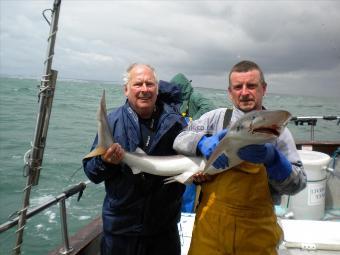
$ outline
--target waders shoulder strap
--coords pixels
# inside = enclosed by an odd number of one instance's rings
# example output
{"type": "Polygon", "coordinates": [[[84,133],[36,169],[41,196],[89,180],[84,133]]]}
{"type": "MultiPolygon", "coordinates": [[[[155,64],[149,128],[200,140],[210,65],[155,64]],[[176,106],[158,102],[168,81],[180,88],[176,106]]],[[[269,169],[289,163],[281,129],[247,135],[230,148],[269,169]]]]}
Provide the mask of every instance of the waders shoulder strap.
{"type": "MultiPolygon", "coordinates": [[[[194,212],[196,212],[198,206],[201,200],[202,193],[201,190],[201,186],[200,184],[196,184],[196,197],[194,205],[194,212]]],[[[229,108],[227,108],[226,112],[225,112],[223,124],[223,129],[224,129],[229,125],[232,115],[233,109],[229,108]]]]}
{"type": "Polygon", "coordinates": [[[224,118],[223,125],[223,129],[224,129],[229,125],[231,118],[233,110],[233,109],[228,108],[225,113],[224,118]]]}

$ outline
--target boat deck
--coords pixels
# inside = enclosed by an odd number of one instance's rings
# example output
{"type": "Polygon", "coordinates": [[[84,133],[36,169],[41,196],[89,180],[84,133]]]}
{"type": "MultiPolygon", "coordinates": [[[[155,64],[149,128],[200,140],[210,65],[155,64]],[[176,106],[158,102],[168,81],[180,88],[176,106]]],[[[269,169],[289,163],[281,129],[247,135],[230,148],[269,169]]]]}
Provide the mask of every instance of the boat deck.
{"type": "MultiPolygon", "coordinates": [[[[285,240],[280,246],[278,252],[279,255],[340,255],[340,221],[319,221],[315,224],[329,223],[330,224],[334,223],[332,228],[320,230],[315,229],[314,232],[304,226],[300,226],[300,236],[304,236],[308,233],[316,238],[317,241],[321,241],[328,235],[335,246],[338,245],[337,250],[330,250],[316,249],[317,244],[311,243],[301,243],[305,248],[294,248],[288,246],[295,246],[299,243],[290,242],[293,240],[285,240]]],[[[99,248],[101,235],[102,223],[100,217],[98,217],[90,224],[73,236],[70,241],[71,241],[73,250],[72,255],[78,254],[87,255],[92,255],[99,254],[99,248]],[[91,235],[90,239],[88,236],[89,232],[91,235]]],[[[178,225],[180,234],[182,249],[182,255],[187,255],[190,244],[193,224],[194,224],[195,214],[191,213],[182,213],[181,221],[178,225]]],[[[48,254],[50,255],[60,255],[59,251],[63,247],[61,246],[48,254]]],[[[285,220],[288,221],[294,221],[294,226],[295,224],[299,230],[299,221],[293,220],[285,220]]],[[[284,231],[292,231],[283,226],[284,231]]]]}
{"type": "MultiPolygon", "coordinates": [[[[333,208],[332,212],[326,214],[323,220],[317,221],[284,219],[282,216],[286,213],[281,214],[276,210],[278,216],[278,220],[282,227],[284,232],[284,240],[280,246],[278,252],[279,255],[340,255],[340,229],[339,188],[339,184],[340,177],[337,175],[335,182],[327,185],[333,185],[334,195],[331,200],[327,201],[327,191],[326,194],[326,203],[332,202],[332,206],[325,208],[333,208]]],[[[101,218],[97,217],[93,222],[82,229],[72,237],[70,241],[73,251],[68,255],[99,255],[99,246],[101,237],[102,223],[101,218]]],[[[192,229],[194,224],[195,214],[191,213],[182,213],[181,221],[178,225],[182,247],[182,255],[187,255],[188,250],[190,245],[192,229]]],[[[330,154],[340,147],[340,140],[331,144],[327,144],[323,147],[319,144],[311,143],[307,144],[308,149],[314,149],[317,145],[318,150],[330,154]]],[[[48,255],[60,255],[59,251],[63,246],[59,246],[53,251],[48,255]]],[[[305,149],[306,142],[296,143],[299,149],[305,149]]],[[[337,173],[340,173],[340,165],[338,162],[335,167],[337,173]]]]}
{"type": "MultiPolygon", "coordinates": [[[[279,255],[340,255],[340,221],[321,221],[299,220],[282,219],[278,218],[279,223],[283,228],[285,235],[284,240],[279,248],[279,255]],[[337,250],[330,250],[335,249],[337,250]]],[[[179,225],[179,229],[181,238],[182,250],[182,255],[186,255],[188,251],[190,243],[192,230],[195,218],[195,214],[189,213],[183,213],[179,225]]]]}

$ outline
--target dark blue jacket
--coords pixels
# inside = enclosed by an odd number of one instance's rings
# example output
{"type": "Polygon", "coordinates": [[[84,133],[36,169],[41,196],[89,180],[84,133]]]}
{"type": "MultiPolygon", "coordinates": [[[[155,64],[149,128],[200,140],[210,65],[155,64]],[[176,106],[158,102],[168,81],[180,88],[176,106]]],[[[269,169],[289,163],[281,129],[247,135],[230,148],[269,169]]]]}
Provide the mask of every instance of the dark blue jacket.
{"type": "MultiPolygon", "coordinates": [[[[104,201],[102,214],[104,233],[130,235],[154,235],[170,228],[176,225],[180,217],[180,212],[182,196],[185,186],[179,183],[163,184],[164,177],[152,175],[145,173],[134,175],[129,167],[123,164],[119,165],[110,165],[102,161],[99,156],[83,161],[84,170],[89,179],[95,183],[105,182],[106,195],[104,201]]],[[[158,99],[156,105],[162,109],[157,125],[154,138],[149,149],[146,153],[150,155],[175,155],[176,153],[172,147],[174,139],[185,126],[185,122],[173,105],[169,105],[158,99]]],[[[108,116],[108,120],[113,132],[114,141],[118,143],[127,151],[133,152],[141,143],[141,137],[140,128],[137,115],[127,103],[124,105],[112,111],[108,116]]],[[[96,137],[92,149],[97,145],[97,138],[96,137]]]]}

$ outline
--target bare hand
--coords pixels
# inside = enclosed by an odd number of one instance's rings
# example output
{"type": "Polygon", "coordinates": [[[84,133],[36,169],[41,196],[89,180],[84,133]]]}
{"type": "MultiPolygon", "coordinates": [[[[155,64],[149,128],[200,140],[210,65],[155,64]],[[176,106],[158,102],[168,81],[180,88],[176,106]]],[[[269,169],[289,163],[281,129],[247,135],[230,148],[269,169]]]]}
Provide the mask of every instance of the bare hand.
{"type": "Polygon", "coordinates": [[[193,176],[193,181],[196,183],[200,183],[198,184],[205,182],[211,181],[216,177],[213,175],[211,175],[203,173],[199,172],[201,173],[198,173],[194,175],[193,176]]]}
{"type": "Polygon", "coordinates": [[[125,151],[118,143],[114,143],[108,148],[104,155],[102,155],[102,160],[105,162],[112,164],[119,164],[122,160],[124,157],[125,151]]]}

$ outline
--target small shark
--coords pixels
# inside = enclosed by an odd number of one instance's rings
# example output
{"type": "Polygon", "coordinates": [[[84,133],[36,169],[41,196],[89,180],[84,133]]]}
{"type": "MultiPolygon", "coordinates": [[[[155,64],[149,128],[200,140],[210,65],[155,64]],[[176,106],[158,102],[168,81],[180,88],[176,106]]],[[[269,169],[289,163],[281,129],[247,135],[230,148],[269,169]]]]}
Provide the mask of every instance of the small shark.
{"type": "MultiPolygon", "coordinates": [[[[122,161],[132,169],[133,174],[144,172],[151,174],[162,176],[167,176],[164,183],[178,182],[186,184],[192,182],[193,175],[200,172],[208,174],[216,174],[229,169],[243,162],[237,155],[238,149],[247,145],[254,144],[261,144],[274,141],[280,135],[287,124],[291,116],[289,112],[282,110],[271,111],[265,110],[261,111],[255,111],[248,113],[243,116],[229,128],[225,137],[221,140],[208,161],[201,157],[191,157],[182,155],[164,156],[151,156],[147,155],[139,148],[134,152],[125,152],[124,157],[122,161]],[[228,158],[228,166],[224,169],[216,169],[211,165],[223,152],[228,158]]],[[[83,158],[88,158],[104,154],[110,145],[114,143],[111,130],[108,123],[105,96],[105,91],[104,89],[97,112],[98,132],[98,146],[83,158]]]]}

